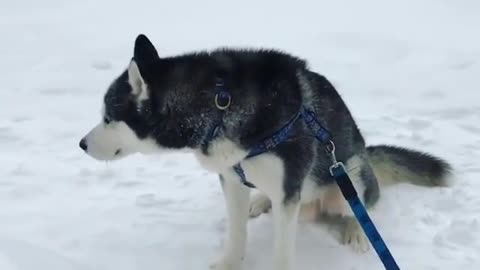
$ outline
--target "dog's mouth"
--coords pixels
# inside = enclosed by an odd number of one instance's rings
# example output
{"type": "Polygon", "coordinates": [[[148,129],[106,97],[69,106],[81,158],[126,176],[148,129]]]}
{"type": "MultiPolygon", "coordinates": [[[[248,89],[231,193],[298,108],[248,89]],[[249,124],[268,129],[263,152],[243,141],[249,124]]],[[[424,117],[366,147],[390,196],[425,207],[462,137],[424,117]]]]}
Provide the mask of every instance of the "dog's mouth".
{"type": "Polygon", "coordinates": [[[124,150],[121,148],[117,148],[116,150],[104,151],[98,151],[103,149],[94,147],[96,145],[92,145],[92,146],[87,148],[87,147],[82,148],[86,154],[87,154],[95,159],[99,161],[112,161],[120,159],[125,156],[124,155],[124,150]]]}

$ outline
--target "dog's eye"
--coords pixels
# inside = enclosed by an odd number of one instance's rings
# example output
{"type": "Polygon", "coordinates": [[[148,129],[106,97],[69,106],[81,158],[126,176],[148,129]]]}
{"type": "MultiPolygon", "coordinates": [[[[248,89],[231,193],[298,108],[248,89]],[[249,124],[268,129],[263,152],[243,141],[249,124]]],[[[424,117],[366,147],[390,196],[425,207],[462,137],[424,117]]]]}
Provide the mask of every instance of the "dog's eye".
{"type": "Polygon", "coordinates": [[[111,121],[108,117],[104,116],[103,121],[105,124],[109,124],[111,121]]]}

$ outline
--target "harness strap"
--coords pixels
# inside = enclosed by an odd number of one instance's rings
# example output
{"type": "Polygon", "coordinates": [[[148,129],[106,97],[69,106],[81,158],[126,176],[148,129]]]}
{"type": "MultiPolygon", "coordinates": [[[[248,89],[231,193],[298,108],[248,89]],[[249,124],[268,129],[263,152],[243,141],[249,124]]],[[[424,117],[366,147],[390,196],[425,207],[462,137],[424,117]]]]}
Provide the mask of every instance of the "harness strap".
{"type": "Polygon", "coordinates": [[[320,123],[316,118],[314,112],[305,107],[303,107],[301,111],[301,116],[304,121],[306,125],[317,139],[318,140],[323,143],[326,144],[330,143],[331,139],[331,135],[329,131],[323,127],[320,123]]]}
{"type": "MultiPolygon", "coordinates": [[[[249,153],[245,158],[246,159],[251,158],[269,151],[288,139],[292,128],[299,118],[303,119],[306,125],[312,132],[315,137],[320,141],[326,144],[330,142],[331,138],[329,131],[322,126],[314,116],[314,112],[310,110],[303,106],[300,111],[280,129],[272,135],[264,139],[259,143],[252,148],[249,153]]],[[[241,183],[245,185],[250,188],[255,187],[252,183],[248,182],[246,178],[245,173],[240,163],[233,166],[234,170],[240,178],[241,183]]]]}
{"type": "MultiPolygon", "coordinates": [[[[294,117],[286,124],[280,129],[271,136],[264,139],[259,143],[253,147],[245,158],[246,159],[262,154],[274,148],[281,143],[287,140],[290,132],[293,126],[296,122],[302,115],[299,113],[294,117]]],[[[240,178],[241,183],[250,188],[256,188],[252,183],[248,182],[246,178],[245,173],[240,163],[238,163],[232,167],[236,173],[240,178]]]]}
{"type": "Polygon", "coordinates": [[[293,126],[296,122],[302,115],[301,113],[297,113],[294,117],[285,124],[282,128],[277,131],[272,135],[262,140],[250,150],[246,158],[250,158],[264,153],[274,148],[281,143],[285,141],[289,138],[289,134],[293,126]]]}
{"type": "Polygon", "coordinates": [[[253,184],[247,181],[244,170],[243,169],[240,164],[239,162],[238,164],[234,165],[233,168],[234,170],[240,178],[241,183],[246,186],[250,188],[257,188],[253,184]]]}

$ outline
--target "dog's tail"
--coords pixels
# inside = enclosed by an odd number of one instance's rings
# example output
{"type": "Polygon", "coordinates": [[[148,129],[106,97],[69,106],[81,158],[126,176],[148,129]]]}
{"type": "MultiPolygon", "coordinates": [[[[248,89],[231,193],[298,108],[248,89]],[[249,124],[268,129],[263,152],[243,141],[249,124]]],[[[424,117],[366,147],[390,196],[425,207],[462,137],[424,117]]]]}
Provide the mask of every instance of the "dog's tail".
{"type": "Polygon", "coordinates": [[[391,185],[396,183],[407,182],[418,185],[425,186],[445,186],[449,185],[452,168],[447,162],[437,157],[424,153],[409,149],[392,146],[382,145],[367,147],[368,158],[374,172],[381,186],[382,185],[391,185]]]}

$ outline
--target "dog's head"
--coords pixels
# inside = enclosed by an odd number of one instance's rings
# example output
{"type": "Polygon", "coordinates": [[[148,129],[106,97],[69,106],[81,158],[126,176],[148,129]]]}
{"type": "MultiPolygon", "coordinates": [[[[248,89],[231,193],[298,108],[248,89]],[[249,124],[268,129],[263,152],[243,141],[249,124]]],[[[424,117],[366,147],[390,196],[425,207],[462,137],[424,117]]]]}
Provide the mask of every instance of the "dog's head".
{"type": "Polygon", "coordinates": [[[182,86],[179,81],[186,75],[172,76],[172,68],[166,60],[160,59],[155,48],[145,35],[139,35],[135,42],[134,55],[126,71],[121,74],[111,85],[105,94],[101,122],[90,131],[80,142],[80,147],[91,156],[99,160],[115,160],[137,152],[142,153],[156,152],[166,149],[179,149],[188,147],[194,132],[192,122],[193,120],[194,108],[190,108],[186,113],[185,106],[190,106],[186,100],[193,100],[192,90],[182,86]],[[175,106],[181,102],[183,106],[175,106]]]}

